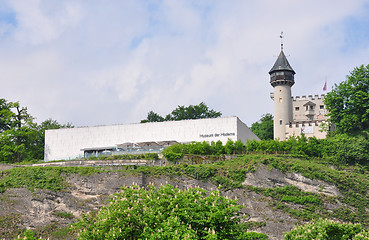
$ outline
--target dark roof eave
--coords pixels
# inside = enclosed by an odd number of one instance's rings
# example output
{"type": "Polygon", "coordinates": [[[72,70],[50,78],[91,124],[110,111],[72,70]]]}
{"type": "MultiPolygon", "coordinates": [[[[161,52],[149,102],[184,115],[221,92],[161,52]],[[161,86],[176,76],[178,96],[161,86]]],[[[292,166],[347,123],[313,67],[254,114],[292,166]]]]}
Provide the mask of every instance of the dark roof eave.
{"type": "Polygon", "coordinates": [[[296,73],[291,67],[291,70],[287,69],[271,69],[269,72],[269,74],[271,74],[278,71],[288,71],[294,73],[292,74],[296,74],[296,73]]]}

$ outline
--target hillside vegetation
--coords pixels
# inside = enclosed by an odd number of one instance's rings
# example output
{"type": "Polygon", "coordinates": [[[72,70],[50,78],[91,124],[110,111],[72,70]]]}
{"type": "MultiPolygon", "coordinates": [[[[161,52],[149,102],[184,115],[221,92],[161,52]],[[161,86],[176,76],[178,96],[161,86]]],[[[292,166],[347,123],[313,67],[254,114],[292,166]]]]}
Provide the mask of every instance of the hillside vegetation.
{"type": "MultiPolygon", "coordinates": [[[[248,153],[227,160],[222,157],[213,156],[187,155],[184,159],[174,161],[182,164],[174,164],[162,167],[136,166],[127,166],[103,168],[81,167],[19,167],[0,172],[0,201],[2,206],[11,203],[14,199],[10,200],[8,193],[11,189],[25,188],[36,194],[40,190],[44,190],[66,194],[73,191],[77,187],[69,180],[76,176],[80,176],[84,179],[89,179],[99,175],[109,176],[118,175],[119,179],[130,178],[140,179],[144,178],[154,182],[158,179],[166,178],[174,184],[181,184],[186,188],[190,187],[188,179],[193,179],[208,186],[220,187],[223,194],[239,199],[239,204],[246,204],[245,200],[241,194],[253,194],[265,202],[267,207],[273,211],[282,213],[294,220],[287,228],[291,229],[295,223],[305,223],[314,219],[324,218],[333,219],[344,222],[359,223],[367,227],[369,226],[369,200],[368,196],[369,182],[369,170],[365,165],[357,164],[350,165],[339,159],[330,157],[326,158],[311,157],[300,152],[285,154],[280,153],[274,154],[248,153]],[[315,191],[310,191],[293,184],[279,182],[266,186],[259,186],[255,184],[249,184],[248,179],[259,172],[262,168],[270,172],[262,178],[274,180],[268,175],[276,171],[282,174],[298,174],[308,179],[322,184],[317,186],[315,191]],[[328,185],[334,186],[338,190],[338,194],[326,194],[325,190],[328,185]]],[[[21,216],[13,217],[12,207],[5,211],[1,211],[0,217],[2,238],[13,238],[24,231],[20,227],[27,228],[21,216]]],[[[51,222],[40,228],[34,229],[36,235],[56,239],[64,239],[76,233],[65,225],[61,226],[51,222]]],[[[272,239],[276,239],[267,227],[275,221],[270,216],[254,221],[249,219],[243,220],[243,230],[252,229],[266,233],[272,239]]],[[[65,220],[70,223],[77,220],[71,212],[66,211],[57,213],[65,220]]],[[[274,236],[281,236],[282,232],[277,232],[274,236]]],[[[246,206],[244,213],[249,214],[246,206]]],[[[202,143],[192,143],[193,146],[202,143]]],[[[285,224],[281,219],[279,224],[285,224]]],[[[303,140],[296,140],[297,143],[303,140]]]]}

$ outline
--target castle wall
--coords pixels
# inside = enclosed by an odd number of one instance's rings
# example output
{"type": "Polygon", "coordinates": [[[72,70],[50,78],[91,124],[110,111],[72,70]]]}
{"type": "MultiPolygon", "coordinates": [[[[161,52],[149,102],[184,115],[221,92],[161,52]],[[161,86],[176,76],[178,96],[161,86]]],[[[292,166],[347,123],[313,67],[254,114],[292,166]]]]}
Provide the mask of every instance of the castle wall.
{"type": "Polygon", "coordinates": [[[325,106],[324,101],[324,94],[320,95],[316,95],[300,96],[302,97],[296,96],[293,100],[293,121],[295,122],[310,121],[325,121],[329,118],[326,115],[328,112],[325,106]],[[314,104],[314,106],[309,105],[307,106],[303,106],[308,103],[310,103],[309,102],[314,104]],[[313,107],[313,109],[310,108],[313,107]]]}
{"type": "Polygon", "coordinates": [[[155,141],[153,142],[166,141],[188,142],[195,141],[201,142],[206,141],[210,142],[219,140],[225,143],[229,138],[236,142],[239,138],[243,143],[248,139],[258,139],[256,135],[242,122],[236,117],[226,117],[222,118],[175,121],[131,124],[73,128],[46,130],[45,135],[45,161],[65,159],[65,160],[83,157],[84,153],[82,149],[90,148],[113,147],[119,144],[129,142],[133,143],[155,141]]]}
{"type": "Polygon", "coordinates": [[[304,133],[306,137],[311,137],[315,136],[316,138],[321,139],[326,137],[327,133],[326,131],[323,131],[323,126],[328,122],[324,121],[320,121],[316,120],[317,121],[309,121],[305,122],[303,121],[299,122],[295,122],[291,124],[287,124],[285,127],[286,131],[286,138],[293,136],[298,137],[296,136],[301,136],[302,133],[304,133]]]}

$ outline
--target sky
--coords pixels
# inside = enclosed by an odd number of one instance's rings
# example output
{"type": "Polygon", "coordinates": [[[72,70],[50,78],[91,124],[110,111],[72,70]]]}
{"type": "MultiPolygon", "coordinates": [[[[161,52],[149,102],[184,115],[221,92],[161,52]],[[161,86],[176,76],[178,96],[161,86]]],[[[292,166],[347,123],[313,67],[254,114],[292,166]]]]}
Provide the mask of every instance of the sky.
{"type": "Polygon", "coordinates": [[[369,64],[369,0],[209,0],[0,0],[0,97],[10,101],[19,101],[39,123],[50,118],[64,124],[69,122],[76,126],[89,126],[134,123],[146,118],[150,110],[164,116],[180,105],[196,105],[204,101],[211,109],[222,112],[223,116],[236,116],[249,126],[260,119],[263,114],[273,112],[273,102],[270,98],[271,87],[268,73],[280,52],[281,39],[280,35],[283,30],[284,52],[296,74],[292,94],[296,96],[323,94],[325,80],[330,91],[335,84],[342,82],[355,67],[369,64]]]}

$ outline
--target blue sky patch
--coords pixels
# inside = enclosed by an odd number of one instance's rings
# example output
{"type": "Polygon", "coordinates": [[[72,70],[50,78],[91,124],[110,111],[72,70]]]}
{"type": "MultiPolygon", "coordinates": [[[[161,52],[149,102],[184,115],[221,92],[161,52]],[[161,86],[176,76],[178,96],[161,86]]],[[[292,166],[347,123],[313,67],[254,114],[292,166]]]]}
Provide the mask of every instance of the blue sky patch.
{"type": "Polygon", "coordinates": [[[369,46],[369,4],[367,4],[364,8],[363,13],[364,11],[364,14],[356,16],[352,16],[349,18],[345,20],[344,33],[345,31],[345,44],[343,49],[342,50],[346,52],[347,51],[358,49],[369,46]]]}
{"type": "Polygon", "coordinates": [[[0,22],[4,22],[11,25],[16,26],[17,24],[16,14],[12,9],[7,6],[3,5],[1,5],[0,8],[0,22]]]}

